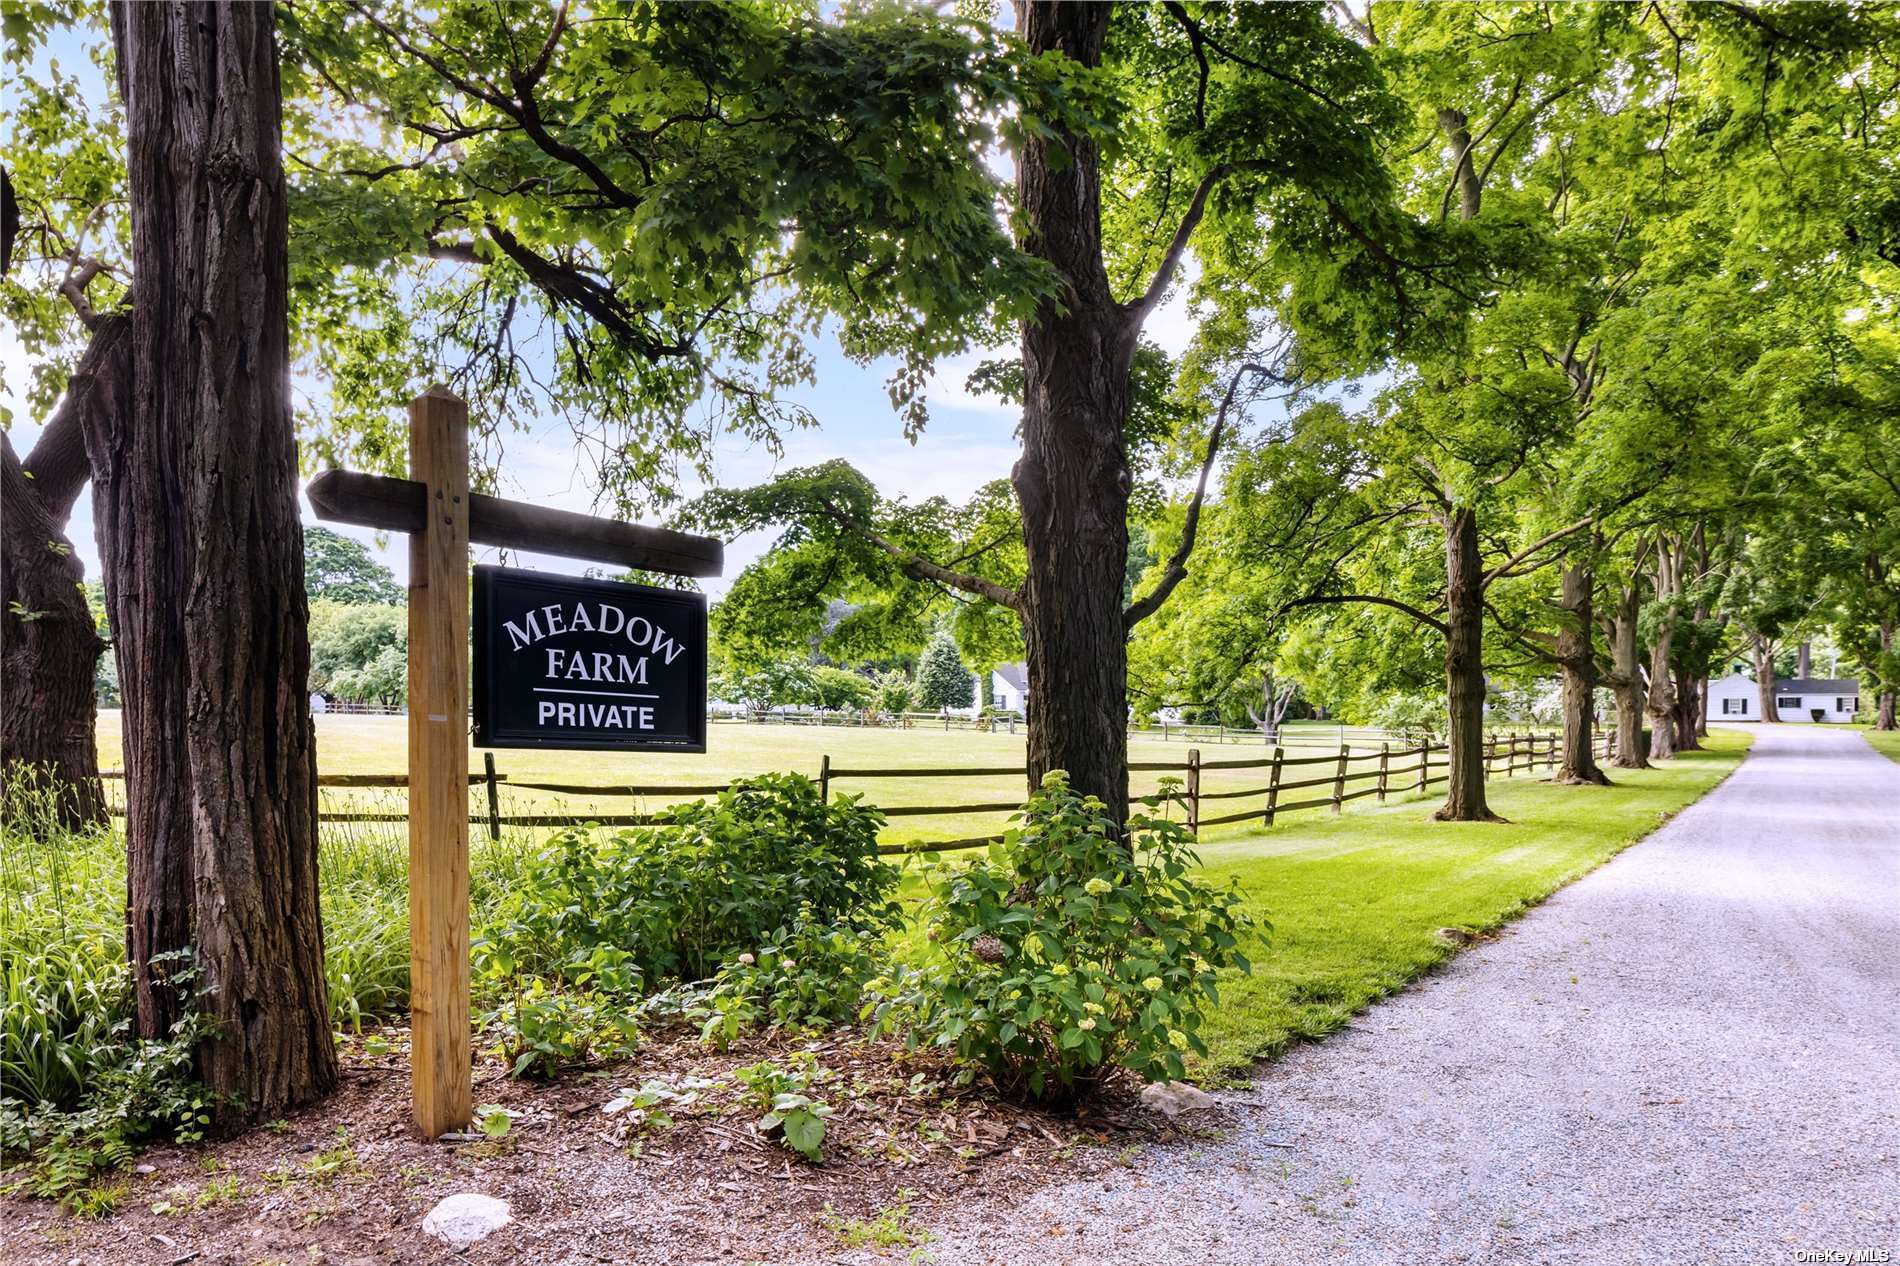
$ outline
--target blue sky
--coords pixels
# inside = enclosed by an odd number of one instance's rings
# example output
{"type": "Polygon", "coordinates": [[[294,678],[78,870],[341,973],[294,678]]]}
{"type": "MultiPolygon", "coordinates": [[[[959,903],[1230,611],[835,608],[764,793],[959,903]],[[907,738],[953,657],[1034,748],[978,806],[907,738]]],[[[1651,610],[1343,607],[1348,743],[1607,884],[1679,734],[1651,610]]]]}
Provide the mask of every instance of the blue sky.
{"type": "MultiPolygon", "coordinates": [[[[715,482],[729,486],[759,483],[779,470],[841,457],[852,462],[888,496],[916,499],[938,495],[960,500],[986,482],[1007,476],[1019,450],[1014,434],[1017,411],[994,400],[973,397],[962,386],[971,368],[988,357],[1014,354],[1014,348],[976,349],[941,364],[929,390],[931,422],[914,445],[905,440],[884,388],[890,364],[856,365],[829,338],[816,345],[816,383],[791,394],[820,419],[821,427],[786,434],[781,459],[737,437],[725,436],[717,447],[715,482]]],[[[563,423],[537,418],[527,431],[506,436],[501,494],[585,513],[594,509],[594,487],[563,423]]],[[[13,443],[24,454],[41,429],[26,411],[21,394],[30,360],[11,329],[0,329],[0,348],[8,367],[5,403],[14,410],[13,443]]],[[[66,32],[34,60],[56,58],[63,69],[82,78],[89,97],[103,102],[106,88],[82,41],[66,32]]],[[[1192,325],[1180,293],[1149,319],[1148,335],[1173,354],[1184,349],[1192,325]]],[[[90,500],[82,497],[68,531],[90,579],[99,575],[90,500]]],[[[725,577],[704,584],[715,595],[771,542],[767,533],[729,541],[725,577]]],[[[365,542],[401,581],[406,579],[406,545],[399,537],[378,542],[373,532],[330,525],[365,542]]],[[[579,573],[587,563],[527,554],[510,561],[539,569],[579,573]]],[[[321,384],[299,380],[298,392],[321,397],[321,384]]],[[[476,562],[496,562],[494,550],[477,550],[476,562]]],[[[304,521],[317,522],[300,492],[304,521]]]]}

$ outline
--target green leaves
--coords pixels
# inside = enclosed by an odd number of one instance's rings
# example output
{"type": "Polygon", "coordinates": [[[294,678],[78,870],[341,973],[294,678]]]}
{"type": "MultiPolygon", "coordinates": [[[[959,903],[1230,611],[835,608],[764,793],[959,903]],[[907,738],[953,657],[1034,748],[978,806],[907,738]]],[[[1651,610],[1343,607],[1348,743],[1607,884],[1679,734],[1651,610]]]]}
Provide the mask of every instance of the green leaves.
{"type": "Polygon", "coordinates": [[[1077,796],[1058,771],[1030,800],[1016,826],[981,864],[937,867],[927,877],[931,896],[922,915],[943,956],[923,972],[898,980],[882,1022],[913,1024],[912,1039],[929,1041],[988,1071],[1004,1089],[1037,1097],[1085,1095],[1119,1067],[1159,1081],[1185,1075],[1184,1052],[1200,1051],[1200,1009],[1212,995],[1216,972],[1250,966],[1236,950],[1237,934],[1249,927],[1236,893],[1213,891],[1188,875],[1192,840],[1181,823],[1135,815],[1123,844],[1098,801],[1077,796]]]}
{"type": "Polygon", "coordinates": [[[1045,72],[1023,74],[1007,41],[986,27],[903,6],[850,6],[834,14],[762,4],[683,6],[610,2],[556,31],[554,10],[526,14],[456,6],[420,21],[403,7],[382,6],[366,21],[347,3],[319,0],[285,15],[287,139],[297,157],[294,213],[306,215],[312,245],[296,272],[309,296],[341,282],[368,298],[376,318],[312,303],[309,345],[343,383],[350,430],[372,430],[370,410],[396,387],[385,366],[411,367],[347,334],[392,329],[403,346],[452,349],[488,423],[557,406],[604,443],[606,492],[623,507],[671,494],[680,467],[704,466],[715,431],[728,426],[767,444],[810,417],[778,393],[811,377],[810,340],[827,321],[852,357],[899,356],[891,395],[908,429],[924,424],[919,390],[936,358],[997,335],[1054,289],[1045,269],[1015,250],[996,211],[1003,186],[983,158],[998,142],[997,121],[1027,99],[1060,109],[1061,81],[1045,72]],[[712,431],[694,413],[703,401],[712,406],[712,431]]]}
{"type": "Polygon", "coordinates": [[[734,1075],[756,1103],[769,1108],[756,1125],[766,1135],[776,1137],[784,1146],[815,1162],[820,1161],[826,1121],[834,1110],[809,1092],[832,1076],[831,1070],[822,1067],[810,1051],[794,1053],[788,1065],[781,1065],[769,1059],[734,1069],[734,1075]]]}

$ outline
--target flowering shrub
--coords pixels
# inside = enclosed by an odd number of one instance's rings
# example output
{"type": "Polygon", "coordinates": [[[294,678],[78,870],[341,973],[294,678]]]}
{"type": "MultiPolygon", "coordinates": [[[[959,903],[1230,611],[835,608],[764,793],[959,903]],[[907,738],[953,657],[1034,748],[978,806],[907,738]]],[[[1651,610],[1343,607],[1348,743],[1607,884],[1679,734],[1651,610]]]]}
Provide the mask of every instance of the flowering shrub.
{"type": "MultiPolygon", "coordinates": [[[[742,953],[720,970],[710,1001],[719,1020],[734,1014],[778,1028],[800,1028],[825,1025],[848,1019],[858,1008],[865,983],[875,974],[880,959],[872,952],[879,939],[818,924],[806,907],[790,927],[777,930],[756,950],[742,953]]],[[[715,1019],[706,1036],[729,1036],[715,1019]]]]}
{"type": "Polygon", "coordinates": [[[901,979],[871,1011],[887,1026],[909,1021],[911,1041],[931,1041],[988,1072],[1005,1091],[1061,1099],[1093,1091],[1119,1067],[1154,1081],[1181,1078],[1187,1052],[1207,1053],[1199,1034],[1204,1006],[1216,999],[1216,973],[1223,968],[1251,969],[1238,940],[1254,926],[1233,889],[1215,890],[1188,873],[1198,863],[1187,828],[1176,822],[1140,815],[1129,818],[1125,843],[1098,798],[1077,796],[1062,771],[1052,771],[988,858],[973,865],[939,864],[927,876],[930,897],[922,917],[942,952],[938,961],[901,979]]]}

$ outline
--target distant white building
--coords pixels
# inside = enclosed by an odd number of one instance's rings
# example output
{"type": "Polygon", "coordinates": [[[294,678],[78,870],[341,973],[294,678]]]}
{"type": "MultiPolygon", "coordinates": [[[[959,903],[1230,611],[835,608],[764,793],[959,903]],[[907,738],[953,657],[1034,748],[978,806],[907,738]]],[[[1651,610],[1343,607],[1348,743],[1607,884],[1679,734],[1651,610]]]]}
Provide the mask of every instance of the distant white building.
{"type": "Polygon", "coordinates": [[[1026,664],[1017,663],[996,666],[990,671],[991,707],[998,711],[1026,712],[1028,689],[1026,664]]]}
{"type": "MultiPolygon", "coordinates": [[[[1849,722],[1859,710],[1858,682],[1851,679],[1801,678],[1775,678],[1774,697],[1777,719],[1783,722],[1849,722]]],[[[1761,698],[1757,681],[1751,676],[1740,671],[1709,681],[1708,719],[1712,721],[1763,721],[1761,698]]]]}

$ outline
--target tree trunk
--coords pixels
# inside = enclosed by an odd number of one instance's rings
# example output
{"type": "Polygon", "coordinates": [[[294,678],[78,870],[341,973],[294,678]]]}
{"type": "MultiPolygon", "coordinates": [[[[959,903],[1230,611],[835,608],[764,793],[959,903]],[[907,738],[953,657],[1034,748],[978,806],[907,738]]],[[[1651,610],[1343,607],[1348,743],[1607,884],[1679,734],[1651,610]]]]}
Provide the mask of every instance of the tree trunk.
{"type": "Polygon", "coordinates": [[[1647,709],[1650,733],[1650,758],[1655,759],[1669,759],[1675,755],[1677,730],[1676,699],[1672,673],[1667,662],[1673,639],[1671,632],[1666,626],[1659,626],[1651,649],[1647,709]]]}
{"type": "MultiPolygon", "coordinates": [[[[1023,324],[1023,453],[1012,474],[1022,513],[1027,562],[1022,611],[1029,683],[1027,765],[1032,790],[1049,770],[1066,769],[1074,789],[1100,797],[1116,822],[1126,814],[1126,649],[1121,598],[1128,547],[1126,521],[1131,479],[1124,443],[1130,372],[1137,328],[1113,297],[1101,256],[1099,156],[1093,141],[1063,135],[1027,138],[1020,148],[1018,177],[1027,252],[1052,264],[1066,283],[1065,293],[1023,324]]],[[[1033,53],[1061,52],[1083,66],[1099,65],[1111,13],[1109,6],[1037,2],[1018,5],[1018,28],[1033,53]]]]}
{"type": "MultiPolygon", "coordinates": [[[[106,807],[99,778],[95,736],[94,671],[103,646],[81,587],[83,570],[59,524],[49,515],[4,432],[0,432],[0,794],[42,788],[57,824],[72,827],[105,821],[106,807]]],[[[37,814],[25,813],[24,821],[37,822],[37,814]]]]}
{"type": "Polygon", "coordinates": [[[130,320],[121,313],[101,315],[61,403],[30,453],[21,462],[0,434],[0,772],[19,762],[34,766],[54,785],[60,821],[69,826],[106,820],[106,803],[98,777],[95,680],[98,657],[104,648],[81,590],[83,571],[65,531],[70,512],[91,473],[86,458],[84,415],[94,409],[125,409],[130,393],[130,320]],[[18,612],[40,613],[29,619],[18,612]]]}
{"type": "Polygon", "coordinates": [[[1759,634],[1750,634],[1749,641],[1752,662],[1758,690],[1758,701],[1762,722],[1779,723],[1776,699],[1774,668],[1775,643],[1759,634]]]}
{"type": "Polygon", "coordinates": [[[1487,808],[1485,782],[1483,716],[1486,689],[1482,652],[1484,585],[1475,512],[1465,507],[1449,511],[1446,518],[1447,616],[1445,663],[1448,703],[1448,762],[1447,800],[1432,816],[1439,821],[1503,821],[1487,808]]]}
{"type": "Polygon", "coordinates": [[[199,1052],[202,1080],[237,1106],[220,1109],[222,1124],[264,1119],[329,1092],[339,1075],[328,1015],[318,897],[314,740],[307,708],[308,641],[288,378],[286,191],[281,163],[280,90],[271,6],[236,3],[113,6],[113,29],[127,123],[133,259],[139,282],[133,313],[134,398],[128,415],[90,435],[98,523],[126,711],[130,932],[141,1032],[152,1035],[177,1005],[152,970],[152,955],[191,945],[199,974],[199,1004],[218,1027],[199,1052]]]}
{"type": "Polygon", "coordinates": [[[1680,591],[1679,547],[1664,539],[1657,542],[1655,570],[1652,579],[1654,599],[1663,610],[1657,623],[1650,651],[1647,710],[1651,735],[1649,756],[1653,759],[1668,759],[1676,753],[1677,720],[1673,665],[1674,614],[1667,608],[1680,591]]]}
{"type": "Polygon", "coordinates": [[[1615,752],[1611,763],[1614,767],[1632,769],[1650,768],[1642,744],[1643,721],[1646,703],[1640,660],[1639,629],[1640,583],[1633,573],[1629,583],[1618,591],[1614,614],[1609,628],[1613,673],[1611,680],[1617,715],[1615,752]]]}
{"type": "Polygon", "coordinates": [[[1696,722],[1695,733],[1698,738],[1706,738],[1710,735],[1708,713],[1710,679],[1705,676],[1698,679],[1696,705],[1696,722]]]}
{"type": "Polygon", "coordinates": [[[1562,572],[1560,605],[1566,613],[1557,644],[1563,736],[1563,760],[1552,781],[1562,785],[1609,785],[1609,780],[1596,763],[1593,750],[1594,734],[1593,696],[1598,674],[1593,643],[1593,575],[1587,567],[1569,566],[1562,572]]]}
{"type": "Polygon", "coordinates": [[[1678,751],[1701,750],[1701,745],[1697,737],[1699,717],[1698,708],[1700,695],[1697,680],[1677,672],[1674,683],[1676,702],[1674,713],[1675,744],[1678,751]]]}
{"type": "MultiPolygon", "coordinates": [[[[1896,717],[1896,692],[1889,690],[1878,694],[1874,729],[1890,731],[1900,727],[1896,717]]],[[[1880,625],[1879,643],[1884,656],[1889,656],[1894,652],[1896,628],[1893,622],[1887,621],[1880,625]]]]}

